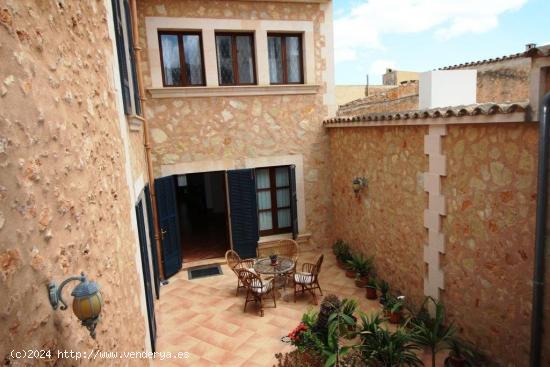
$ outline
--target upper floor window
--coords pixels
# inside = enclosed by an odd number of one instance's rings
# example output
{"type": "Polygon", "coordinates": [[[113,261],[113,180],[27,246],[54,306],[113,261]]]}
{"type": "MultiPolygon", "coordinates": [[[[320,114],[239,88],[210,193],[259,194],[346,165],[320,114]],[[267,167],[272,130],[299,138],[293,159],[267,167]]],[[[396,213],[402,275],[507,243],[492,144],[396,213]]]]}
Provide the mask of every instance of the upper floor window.
{"type": "Polygon", "coordinates": [[[198,86],[205,85],[201,32],[177,31],[163,31],[159,33],[159,39],[162,69],[163,81],[164,86],[168,87],[181,86],[198,86]]]}
{"type": "Polygon", "coordinates": [[[269,68],[270,80],[271,84],[298,84],[303,83],[303,66],[302,43],[302,37],[298,34],[268,34],[268,46],[269,68]]]}
{"type": "Polygon", "coordinates": [[[216,44],[218,71],[219,85],[250,85],[256,83],[255,69],[254,50],[253,34],[247,33],[216,33],[216,44]]]}

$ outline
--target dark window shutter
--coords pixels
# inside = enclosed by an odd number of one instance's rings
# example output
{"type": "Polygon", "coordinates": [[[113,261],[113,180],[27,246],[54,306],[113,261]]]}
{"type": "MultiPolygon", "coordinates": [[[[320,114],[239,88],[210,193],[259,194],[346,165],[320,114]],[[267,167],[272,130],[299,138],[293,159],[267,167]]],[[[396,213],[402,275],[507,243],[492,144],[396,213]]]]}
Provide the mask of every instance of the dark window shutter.
{"type": "Polygon", "coordinates": [[[123,30],[122,16],[119,1],[117,0],[112,0],[115,34],[119,67],[122,89],[123,102],[125,114],[129,115],[132,113],[131,104],[131,99],[127,67],[125,53],[125,48],[123,30]]]}
{"type": "Polygon", "coordinates": [[[155,286],[156,299],[159,299],[160,279],[158,265],[158,260],[155,237],[154,228],[152,209],[149,186],[148,183],[145,187],[145,193],[148,224],[150,241],[153,267],[155,286]]]}
{"type": "Polygon", "coordinates": [[[153,353],[156,349],[156,322],[154,310],[154,304],[152,287],[148,252],[143,211],[143,204],[141,200],[136,207],[136,214],[138,231],[142,266],[147,312],[150,336],[151,346],[153,353]]]}
{"type": "Polygon", "coordinates": [[[161,231],[162,241],[162,259],[164,267],[164,274],[167,279],[181,270],[182,260],[180,236],[178,216],[177,211],[176,183],[174,176],[160,178],[155,180],[155,188],[157,196],[158,218],[161,231]]]}
{"type": "Polygon", "coordinates": [[[233,249],[238,253],[241,258],[248,258],[255,257],[257,244],[259,238],[258,219],[256,196],[256,187],[254,173],[252,169],[227,171],[228,179],[229,199],[231,218],[231,226],[233,249]]]}
{"type": "Polygon", "coordinates": [[[125,11],[126,21],[128,40],[128,48],[130,57],[131,69],[133,85],[133,93],[135,108],[135,114],[141,115],[141,102],[139,92],[137,77],[136,64],[134,48],[134,43],[132,30],[131,13],[129,4],[129,0],[124,0],[124,7],[125,11]]]}
{"type": "Polygon", "coordinates": [[[291,198],[290,202],[291,208],[292,230],[294,240],[298,238],[298,222],[297,203],[296,180],[295,166],[291,165],[289,169],[290,173],[290,183],[291,187],[290,188],[291,198]]]}

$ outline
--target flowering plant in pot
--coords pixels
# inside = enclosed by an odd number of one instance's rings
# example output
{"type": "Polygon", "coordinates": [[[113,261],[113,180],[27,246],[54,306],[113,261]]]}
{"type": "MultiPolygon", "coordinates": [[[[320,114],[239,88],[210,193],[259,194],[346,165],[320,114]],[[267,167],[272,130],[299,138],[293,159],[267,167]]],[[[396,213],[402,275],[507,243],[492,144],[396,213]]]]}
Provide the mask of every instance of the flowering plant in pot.
{"type": "Polygon", "coordinates": [[[395,324],[399,324],[401,320],[402,316],[402,311],[404,303],[405,296],[388,296],[385,302],[384,309],[385,313],[389,316],[390,323],[395,324]]]}
{"type": "Polygon", "coordinates": [[[377,281],[375,276],[373,275],[372,274],[368,281],[366,288],[366,298],[370,300],[373,300],[377,298],[377,281]]]}

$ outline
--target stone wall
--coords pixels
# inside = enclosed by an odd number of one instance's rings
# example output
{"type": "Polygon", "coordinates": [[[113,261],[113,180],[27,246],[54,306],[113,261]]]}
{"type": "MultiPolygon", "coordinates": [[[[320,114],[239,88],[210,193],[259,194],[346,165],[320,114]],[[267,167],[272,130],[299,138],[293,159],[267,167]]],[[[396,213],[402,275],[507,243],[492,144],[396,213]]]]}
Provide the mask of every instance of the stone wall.
{"type": "Polygon", "coordinates": [[[477,69],[477,103],[494,102],[521,101],[529,99],[529,75],[531,64],[531,58],[525,57],[495,62],[482,64],[461,68],[462,69],[477,69]]]}
{"type": "Polygon", "coordinates": [[[448,162],[448,175],[443,181],[443,190],[447,203],[447,216],[443,223],[443,229],[447,242],[443,268],[446,288],[443,296],[449,315],[466,336],[504,365],[527,366],[529,347],[532,287],[531,283],[532,277],[536,198],[536,173],[538,133],[536,124],[503,124],[479,126],[450,126],[444,142],[444,149],[448,162]]]}
{"type": "MultiPolygon", "coordinates": [[[[137,351],[144,350],[145,331],[141,313],[140,304],[140,280],[136,265],[136,237],[131,227],[130,214],[132,209],[125,170],[125,158],[117,109],[115,102],[118,98],[113,86],[113,47],[108,31],[108,13],[103,2],[4,0],[0,2],[0,68],[0,295],[0,358],[5,364],[22,365],[37,365],[31,360],[10,361],[9,352],[13,349],[53,349],[53,364],[57,359],[56,350],[88,351],[92,349],[137,351]],[[48,300],[47,283],[52,280],[58,281],[83,271],[100,283],[105,302],[95,341],[91,339],[86,329],[80,326],[72,311],[53,311],[48,300]]],[[[56,361],[60,365],[75,365],[75,360],[56,361]]],[[[106,361],[95,361],[94,364],[119,364],[106,361]]],[[[70,301],[70,285],[64,296],[70,301]]],[[[137,365],[145,362],[133,361],[137,365]]]]}
{"type": "Polygon", "coordinates": [[[419,105],[419,84],[416,80],[409,82],[405,82],[396,87],[384,89],[379,89],[367,97],[350,102],[340,107],[337,112],[337,116],[352,116],[372,113],[389,112],[413,110],[417,110],[419,105]]]}
{"type": "Polygon", "coordinates": [[[339,238],[349,242],[356,248],[374,258],[378,275],[389,282],[395,291],[399,290],[408,297],[418,303],[423,299],[423,276],[424,272],[423,247],[427,240],[427,233],[424,227],[423,216],[426,200],[423,183],[423,174],[427,169],[428,162],[423,150],[423,139],[427,131],[427,127],[380,127],[378,128],[359,128],[329,129],[333,219],[330,226],[332,240],[339,238]],[[353,177],[363,176],[368,179],[368,188],[356,196],[353,191],[351,185],[353,177]]]}
{"type": "MultiPolygon", "coordinates": [[[[305,198],[307,229],[312,235],[312,242],[316,244],[326,243],[326,227],[330,197],[330,188],[326,183],[329,178],[325,162],[328,145],[326,133],[322,127],[322,120],[328,113],[322,97],[326,90],[326,82],[323,78],[327,62],[321,57],[321,50],[326,41],[321,31],[325,18],[324,12],[319,4],[297,3],[226,1],[193,1],[148,1],[139,1],[140,43],[146,45],[144,16],[158,16],[284,20],[313,20],[314,32],[315,82],[321,85],[319,93],[310,95],[176,98],[150,99],[146,113],[152,127],[154,169],[156,177],[161,174],[161,165],[195,162],[230,160],[241,166],[246,158],[294,154],[302,154],[304,160],[305,198]]],[[[144,50],[144,78],[146,86],[152,86],[147,52],[144,50]]]]}
{"type": "MultiPolygon", "coordinates": [[[[447,208],[441,231],[446,238],[445,254],[441,258],[446,289],[440,293],[450,319],[458,326],[462,335],[476,344],[499,364],[509,366],[527,366],[530,335],[533,254],[536,198],[536,173],[538,133],[536,124],[517,124],[467,125],[448,126],[447,136],[443,138],[443,152],[447,160],[447,176],[442,179],[442,190],[447,208]]],[[[423,139],[428,127],[382,127],[329,128],[333,195],[332,199],[333,221],[331,227],[332,239],[343,238],[374,257],[376,266],[381,276],[416,302],[423,298],[424,263],[422,253],[427,237],[423,221],[427,201],[421,174],[428,170],[423,139]],[[369,180],[368,189],[357,197],[351,191],[351,180],[357,176],[366,176],[369,180]]]]}

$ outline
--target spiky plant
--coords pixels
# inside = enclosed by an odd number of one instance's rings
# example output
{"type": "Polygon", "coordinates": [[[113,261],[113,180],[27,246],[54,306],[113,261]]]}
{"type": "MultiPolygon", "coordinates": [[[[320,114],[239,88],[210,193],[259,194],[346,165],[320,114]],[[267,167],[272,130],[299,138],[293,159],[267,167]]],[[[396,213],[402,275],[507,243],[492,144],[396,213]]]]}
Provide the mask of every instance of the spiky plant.
{"type": "Polygon", "coordinates": [[[368,365],[389,367],[408,366],[418,367],[423,366],[422,361],[418,358],[417,353],[419,347],[413,343],[413,334],[409,333],[406,329],[400,328],[393,332],[379,326],[375,323],[369,326],[370,330],[361,337],[362,341],[361,345],[363,353],[368,365]]]}
{"type": "Polygon", "coordinates": [[[328,294],[322,301],[320,307],[319,313],[317,317],[317,321],[312,330],[326,337],[328,332],[329,318],[331,314],[340,309],[341,305],[341,301],[337,296],[333,294],[328,294]]]}
{"type": "Polygon", "coordinates": [[[419,319],[413,324],[414,340],[417,345],[430,348],[432,360],[432,367],[436,366],[435,361],[437,352],[444,349],[449,348],[449,344],[457,330],[453,324],[445,325],[445,310],[442,303],[430,297],[427,297],[423,305],[424,309],[427,302],[432,302],[434,307],[434,317],[431,317],[426,320],[419,319]]]}

